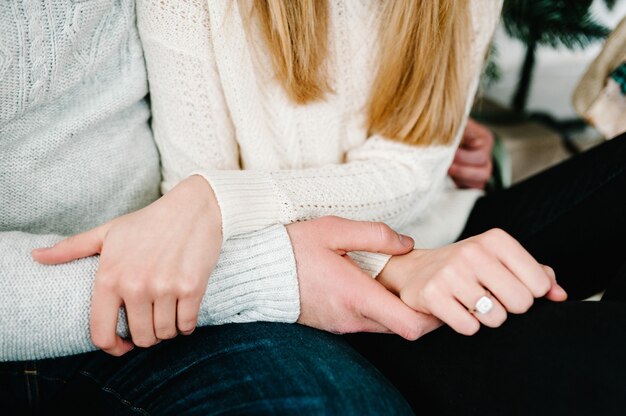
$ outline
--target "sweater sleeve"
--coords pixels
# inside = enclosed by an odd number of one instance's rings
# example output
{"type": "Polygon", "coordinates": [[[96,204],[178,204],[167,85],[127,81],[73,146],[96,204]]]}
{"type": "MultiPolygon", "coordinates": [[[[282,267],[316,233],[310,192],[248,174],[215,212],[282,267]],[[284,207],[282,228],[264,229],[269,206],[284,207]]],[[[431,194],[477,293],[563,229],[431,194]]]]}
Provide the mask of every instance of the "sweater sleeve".
{"type": "MultiPolygon", "coordinates": [[[[0,348],[0,361],[11,361],[41,359],[83,353],[97,349],[91,342],[89,331],[89,317],[92,288],[98,264],[98,257],[86,258],[66,264],[53,266],[40,265],[31,259],[30,252],[33,248],[51,245],[63,237],[54,235],[35,235],[18,232],[1,232],[0,237],[0,348]]],[[[281,226],[273,226],[245,236],[228,240],[223,246],[219,262],[211,276],[201,305],[198,326],[237,322],[268,321],[295,322],[299,315],[299,295],[295,261],[287,231],[281,226]]],[[[128,331],[123,309],[121,309],[118,330],[119,335],[128,336],[128,331]]]]}
{"type": "MultiPolygon", "coordinates": [[[[236,127],[240,123],[251,123],[254,96],[232,108],[224,92],[221,79],[230,79],[242,91],[258,91],[254,77],[232,75],[232,70],[247,45],[246,35],[239,22],[223,21],[224,16],[238,13],[237,9],[222,3],[193,3],[184,9],[163,6],[155,0],[140,0],[138,4],[138,24],[145,55],[150,86],[154,136],[161,152],[165,192],[190,174],[199,174],[209,182],[215,192],[222,213],[223,235],[225,240],[232,236],[258,230],[276,223],[287,224],[333,214],[355,220],[383,221],[394,227],[399,227],[418,217],[432,194],[442,184],[454,154],[454,144],[447,146],[411,146],[378,136],[371,137],[362,144],[346,150],[342,162],[306,169],[264,171],[241,169],[236,127]],[[220,66],[216,60],[218,54],[229,58],[232,65],[227,68],[220,66]],[[217,14],[222,8],[224,15],[217,14]]],[[[242,151],[251,152],[269,144],[260,139],[242,151]]]]}
{"type": "Polygon", "coordinates": [[[336,215],[353,220],[382,221],[395,228],[401,228],[419,217],[434,191],[440,189],[444,182],[454,150],[447,146],[413,147],[379,137],[372,137],[360,146],[347,152],[345,163],[328,165],[311,169],[266,171],[201,169],[191,173],[202,175],[212,186],[221,209],[225,238],[259,229],[274,223],[288,224],[329,215],[336,215]]]}

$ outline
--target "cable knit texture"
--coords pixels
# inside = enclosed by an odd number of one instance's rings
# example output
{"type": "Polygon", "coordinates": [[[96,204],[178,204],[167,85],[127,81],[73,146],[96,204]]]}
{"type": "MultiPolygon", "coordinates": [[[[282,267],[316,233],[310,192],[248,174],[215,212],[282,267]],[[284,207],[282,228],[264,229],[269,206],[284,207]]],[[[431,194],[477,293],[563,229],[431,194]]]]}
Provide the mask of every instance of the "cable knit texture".
{"type": "MultiPolygon", "coordinates": [[[[98,261],[95,257],[57,266],[41,266],[30,258],[31,249],[53,244],[64,236],[86,230],[120,215],[139,209],[158,198],[160,179],[159,156],[147,121],[150,115],[145,99],[147,86],[143,56],[135,24],[134,2],[126,0],[53,1],[18,0],[0,2],[0,361],[48,358],[94,350],[88,329],[91,292],[98,261]]],[[[226,242],[202,303],[199,319],[201,325],[260,320],[294,322],[299,314],[299,296],[295,265],[289,238],[283,226],[274,226],[226,242]]],[[[122,314],[119,331],[127,335],[125,320],[122,314]]]]}
{"type": "MultiPolygon", "coordinates": [[[[378,136],[368,137],[365,122],[365,112],[376,67],[377,33],[380,22],[381,1],[330,0],[330,40],[329,67],[333,90],[323,101],[299,106],[291,102],[275,78],[259,27],[246,28],[245,15],[250,13],[250,1],[233,2],[197,0],[138,0],[138,24],[147,62],[153,109],[153,129],[162,158],[165,191],[190,174],[202,174],[214,188],[222,213],[224,238],[256,230],[274,223],[286,224],[327,215],[335,215],[358,220],[382,221],[415,237],[418,247],[434,247],[452,242],[459,234],[479,193],[474,190],[455,190],[445,178],[461,136],[461,129],[450,146],[412,147],[378,136]]],[[[496,0],[472,0],[472,31],[470,71],[472,81],[467,107],[469,112],[487,46],[498,19],[501,2],[496,0]]],[[[389,256],[366,253],[353,253],[353,259],[374,276],[382,269],[389,256]]]]}

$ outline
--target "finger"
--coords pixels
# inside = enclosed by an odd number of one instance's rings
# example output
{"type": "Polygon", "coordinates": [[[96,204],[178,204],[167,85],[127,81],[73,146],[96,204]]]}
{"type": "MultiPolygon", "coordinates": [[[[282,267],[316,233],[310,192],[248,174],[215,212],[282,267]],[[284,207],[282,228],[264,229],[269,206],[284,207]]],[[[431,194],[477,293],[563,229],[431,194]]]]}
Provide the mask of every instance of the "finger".
{"type": "Polygon", "coordinates": [[[468,181],[453,177],[453,179],[457,187],[464,189],[479,189],[484,190],[488,181],[479,182],[473,181],[468,181]]]}
{"type": "Polygon", "coordinates": [[[398,255],[405,254],[413,249],[414,243],[412,238],[397,233],[384,223],[376,222],[370,222],[354,221],[336,217],[326,217],[319,220],[322,226],[327,228],[330,231],[319,236],[321,239],[325,239],[331,249],[347,252],[350,251],[364,251],[382,253],[392,255],[398,255]]]}
{"type": "Polygon", "coordinates": [[[450,289],[455,298],[470,311],[474,311],[477,303],[483,296],[487,296],[492,302],[492,308],[488,313],[484,313],[473,312],[474,317],[480,322],[486,326],[493,328],[497,328],[503,324],[507,317],[506,310],[498,300],[488,292],[489,291],[476,280],[457,279],[454,284],[450,289]]]}
{"type": "Polygon", "coordinates": [[[40,248],[32,251],[32,256],[35,261],[44,264],[59,264],[101,253],[102,243],[108,227],[105,225],[98,227],[86,232],[67,238],[48,248],[40,248]]]}
{"type": "Polygon", "coordinates": [[[154,317],[154,331],[157,339],[164,340],[174,338],[177,334],[176,318],[177,306],[176,298],[173,296],[168,296],[155,300],[153,309],[154,317]]]}
{"type": "Polygon", "coordinates": [[[127,315],[132,341],[138,347],[146,348],[154,345],[158,342],[154,332],[153,309],[153,304],[149,301],[136,301],[132,300],[125,303],[127,315]]]}
{"type": "Polygon", "coordinates": [[[188,335],[192,333],[196,328],[199,310],[202,298],[194,297],[183,297],[178,300],[177,311],[177,327],[181,334],[188,335]]]}
{"type": "Polygon", "coordinates": [[[474,166],[481,167],[479,166],[484,166],[491,160],[491,155],[486,149],[482,148],[471,150],[459,148],[455,154],[454,160],[454,164],[474,166]]]}
{"type": "Polygon", "coordinates": [[[557,283],[556,278],[556,274],[552,268],[546,265],[542,265],[543,269],[552,281],[552,285],[550,289],[546,295],[546,298],[552,301],[560,302],[566,300],[568,296],[567,292],[557,283]]]}
{"type": "Polygon", "coordinates": [[[492,172],[492,165],[490,161],[487,165],[479,167],[463,165],[454,164],[449,168],[449,173],[453,178],[465,181],[482,182],[488,181],[491,176],[492,172]]]}
{"type": "Polygon", "coordinates": [[[360,313],[365,317],[379,323],[393,332],[408,340],[414,340],[426,333],[439,326],[439,320],[434,316],[418,312],[409,307],[397,297],[383,287],[379,282],[364,274],[364,284],[360,285],[360,289],[356,294],[358,301],[360,313]]]}
{"type": "Polygon", "coordinates": [[[428,303],[432,314],[436,316],[458,333],[469,336],[475,334],[480,328],[480,321],[468,311],[465,306],[460,303],[452,297],[442,297],[434,302],[428,303]]]}
{"type": "Polygon", "coordinates": [[[121,298],[109,292],[104,290],[96,284],[94,290],[90,319],[90,332],[93,344],[109,354],[116,356],[121,356],[134,348],[134,345],[128,340],[122,339],[117,333],[117,325],[120,308],[122,304],[121,298]]]}
{"type": "Polygon", "coordinates": [[[552,281],[541,265],[524,249],[520,243],[505,232],[498,229],[494,229],[485,233],[485,237],[489,240],[489,244],[495,248],[495,253],[500,260],[530,291],[535,298],[543,297],[549,290],[552,285],[552,281]]]}
{"type": "Polygon", "coordinates": [[[463,141],[463,146],[468,148],[488,146],[491,147],[494,141],[494,137],[492,132],[486,127],[470,119],[467,124],[464,132],[463,141]]]}
{"type": "Polygon", "coordinates": [[[482,296],[475,298],[474,303],[469,310],[479,322],[488,327],[493,328],[498,328],[507,320],[507,312],[503,305],[494,296],[487,292],[486,294],[483,292],[482,296]],[[476,304],[483,296],[485,296],[492,301],[492,309],[485,313],[482,313],[476,310],[476,304]]]}
{"type": "Polygon", "coordinates": [[[534,296],[528,287],[515,275],[506,267],[496,259],[479,261],[476,271],[480,284],[489,290],[509,312],[517,314],[525,313],[532,305],[534,301],[534,296]]]}

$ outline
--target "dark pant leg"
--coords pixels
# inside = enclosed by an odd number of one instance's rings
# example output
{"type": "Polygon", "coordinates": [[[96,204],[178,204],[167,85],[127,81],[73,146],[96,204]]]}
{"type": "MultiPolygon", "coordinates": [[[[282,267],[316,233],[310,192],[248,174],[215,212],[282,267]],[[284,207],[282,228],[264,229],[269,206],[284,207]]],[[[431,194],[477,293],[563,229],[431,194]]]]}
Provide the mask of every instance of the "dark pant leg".
{"type": "MultiPolygon", "coordinates": [[[[412,343],[393,336],[362,334],[347,337],[352,345],[380,369],[402,392],[418,414],[518,415],[625,414],[626,404],[626,303],[610,301],[596,302],[573,301],[559,304],[541,300],[527,313],[520,316],[511,315],[504,325],[497,329],[482,328],[474,337],[463,337],[446,326],[412,343]]],[[[626,259],[626,136],[622,136],[507,190],[483,198],[477,202],[461,239],[497,227],[503,228],[519,240],[538,260],[555,268],[559,281],[574,299],[586,297],[606,287],[610,279],[615,279],[615,285],[607,291],[608,299],[624,299],[626,284],[617,277],[626,259]]]]}
{"type": "Polygon", "coordinates": [[[537,175],[511,188],[479,199],[469,218],[461,239],[478,234],[495,227],[502,228],[521,242],[527,250],[541,262],[554,268],[559,282],[568,292],[571,300],[585,298],[606,288],[610,279],[616,275],[626,260],[626,135],[623,135],[537,175]]]}
{"type": "MultiPolygon", "coordinates": [[[[395,414],[411,414],[409,407],[402,397],[382,375],[339,337],[295,324],[256,323],[228,325],[200,328],[188,337],[179,337],[145,350],[135,350],[118,359],[100,352],[68,359],[81,361],[74,376],[70,377],[64,389],[46,403],[46,410],[51,413],[83,410],[83,414],[115,415],[120,414],[178,415],[243,414],[352,414],[356,415],[395,414]]],[[[58,370],[59,360],[49,360],[40,364],[41,371],[50,374],[58,370]]]]}
{"type": "Polygon", "coordinates": [[[484,416],[519,415],[624,415],[626,405],[626,304],[613,302],[568,302],[561,305],[540,300],[527,314],[511,316],[501,328],[495,329],[484,327],[474,336],[468,337],[456,333],[448,327],[443,327],[414,342],[409,342],[393,335],[359,334],[347,337],[351,344],[383,372],[404,395],[418,415],[480,415],[484,416]]]}
{"type": "Polygon", "coordinates": [[[623,265],[615,277],[610,281],[608,286],[603,296],[602,297],[602,301],[615,301],[626,302],[626,260],[623,265]]]}

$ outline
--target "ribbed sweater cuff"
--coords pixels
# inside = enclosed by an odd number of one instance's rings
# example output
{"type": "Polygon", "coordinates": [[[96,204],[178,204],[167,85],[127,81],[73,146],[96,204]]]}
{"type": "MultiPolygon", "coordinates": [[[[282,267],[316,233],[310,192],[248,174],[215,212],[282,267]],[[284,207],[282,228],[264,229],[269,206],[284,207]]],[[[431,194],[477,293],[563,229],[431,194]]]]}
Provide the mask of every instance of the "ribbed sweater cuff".
{"type": "Polygon", "coordinates": [[[256,231],[271,225],[279,223],[280,203],[281,199],[278,195],[271,176],[265,172],[248,170],[244,172],[240,171],[216,170],[214,171],[199,171],[191,173],[204,177],[210,184],[215,194],[222,216],[222,229],[224,242],[232,236],[256,231]]]}
{"type": "Polygon", "coordinates": [[[209,284],[200,309],[199,325],[216,324],[231,322],[270,321],[281,322],[294,322],[298,319],[300,311],[299,290],[295,259],[290,239],[284,226],[276,225],[245,236],[231,238],[223,245],[220,262],[211,275],[209,284]]]}
{"type": "Polygon", "coordinates": [[[370,275],[374,278],[382,271],[391,257],[391,256],[386,254],[365,252],[360,251],[358,252],[349,252],[348,254],[357,264],[362,270],[370,275]]]}

